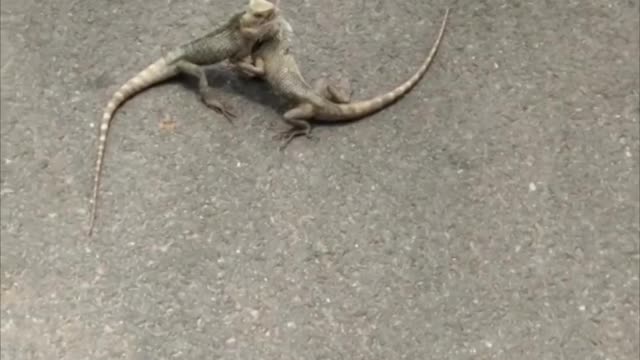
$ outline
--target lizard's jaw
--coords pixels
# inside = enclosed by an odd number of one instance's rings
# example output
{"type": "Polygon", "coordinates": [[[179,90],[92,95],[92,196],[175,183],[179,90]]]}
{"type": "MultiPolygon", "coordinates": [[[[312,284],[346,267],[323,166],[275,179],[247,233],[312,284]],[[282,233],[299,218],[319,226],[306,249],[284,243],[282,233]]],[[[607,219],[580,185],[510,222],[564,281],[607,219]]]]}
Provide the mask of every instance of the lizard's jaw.
{"type": "Polygon", "coordinates": [[[245,12],[240,19],[240,24],[242,28],[252,28],[257,30],[271,24],[268,23],[274,22],[278,17],[280,12],[276,2],[272,2],[265,0],[251,0],[245,12]]]}
{"type": "Polygon", "coordinates": [[[275,36],[279,32],[280,24],[279,14],[275,11],[270,14],[268,18],[263,18],[257,19],[248,13],[243,16],[241,20],[241,30],[244,35],[248,37],[260,40],[261,39],[275,36]]]}

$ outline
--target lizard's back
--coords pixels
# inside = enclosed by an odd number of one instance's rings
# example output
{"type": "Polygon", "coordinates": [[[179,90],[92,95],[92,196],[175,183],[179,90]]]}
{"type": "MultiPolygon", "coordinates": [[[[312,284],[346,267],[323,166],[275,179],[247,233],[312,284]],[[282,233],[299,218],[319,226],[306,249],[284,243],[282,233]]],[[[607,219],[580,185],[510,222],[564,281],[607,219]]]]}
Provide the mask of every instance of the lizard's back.
{"type": "Polygon", "coordinates": [[[246,52],[245,56],[250,53],[251,46],[251,42],[241,36],[238,28],[239,20],[243,13],[237,13],[231,17],[225,25],[199,38],[181,46],[181,49],[183,54],[182,59],[198,65],[207,65],[219,62],[231,57],[242,56],[242,54],[238,55],[239,52],[246,52]],[[243,43],[246,43],[245,49],[241,48],[243,43]]]}
{"type": "Polygon", "coordinates": [[[283,23],[279,34],[268,42],[264,43],[258,51],[258,55],[264,60],[265,78],[272,85],[276,92],[286,97],[295,101],[308,101],[312,100],[323,101],[314,91],[304,78],[301,73],[292,51],[293,46],[292,41],[294,35],[290,25],[282,19],[283,23]]]}

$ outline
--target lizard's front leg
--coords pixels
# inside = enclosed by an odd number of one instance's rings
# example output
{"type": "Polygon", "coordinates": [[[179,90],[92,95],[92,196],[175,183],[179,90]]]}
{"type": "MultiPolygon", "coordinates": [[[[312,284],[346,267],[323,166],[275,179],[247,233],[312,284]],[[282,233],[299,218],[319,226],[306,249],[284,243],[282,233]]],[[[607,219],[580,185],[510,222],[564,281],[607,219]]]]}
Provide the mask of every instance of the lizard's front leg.
{"type": "Polygon", "coordinates": [[[176,67],[181,72],[196,77],[198,80],[198,88],[201,99],[205,105],[224,116],[230,123],[236,116],[231,110],[230,106],[227,105],[216,99],[213,89],[209,86],[204,68],[188,61],[181,60],[176,63],[176,67]]]}
{"type": "Polygon", "coordinates": [[[254,59],[250,56],[238,62],[233,62],[237,69],[238,69],[244,74],[250,77],[264,77],[265,71],[264,62],[262,58],[258,57],[254,59]]]}

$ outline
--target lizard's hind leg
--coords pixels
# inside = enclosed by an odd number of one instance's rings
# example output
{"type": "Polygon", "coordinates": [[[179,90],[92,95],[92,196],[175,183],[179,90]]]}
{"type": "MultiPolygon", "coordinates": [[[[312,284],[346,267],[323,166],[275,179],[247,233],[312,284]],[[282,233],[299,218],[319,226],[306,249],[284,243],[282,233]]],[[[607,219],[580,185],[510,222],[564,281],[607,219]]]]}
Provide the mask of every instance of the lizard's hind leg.
{"type": "Polygon", "coordinates": [[[341,81],[340,87],[333,84],[329,84],[325,78],[318,78],[313,83],[313,88],[316,93],[325,98],[333,102],[341,104],[345,104],[350,102],[352,90],[349,81],[341,81]]]}
{"type": "Polygon", "coordinates": [[[178,61],[176,66],[180,72],[196,77],[198,80],[198,88],[201,99],[206,106],[224,116],[230,123],[236,116],[229,106],[216,99],[216,95],[214,94],[213,90],[209,85],[204,68],[192,63],[185,61],[178,61]]]}
{"type": "Polygon", "coordinates": [[[311,119],[313,112],[313,106],[310,104],[303,104],[286,112],[283,117],[284,121],[292,127],[276,135],[276,137],[283,141],[282,145],[280,147],[281,151],[285,149],[293,139],[300,136],[306,136],[309,140],[313,138],[311,134],[312,127],[307,119],[311,119]]]}

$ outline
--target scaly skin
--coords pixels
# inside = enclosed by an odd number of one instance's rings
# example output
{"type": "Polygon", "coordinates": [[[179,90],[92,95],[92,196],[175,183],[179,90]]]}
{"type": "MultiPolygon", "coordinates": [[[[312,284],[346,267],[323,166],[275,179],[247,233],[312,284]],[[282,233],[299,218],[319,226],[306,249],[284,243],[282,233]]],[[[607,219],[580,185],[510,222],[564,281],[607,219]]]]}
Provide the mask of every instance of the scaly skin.
{"type": "Polygon", "coordinates": [[[409,79],[391,91],[367,100],[345,103],[335,102],[318,92],[323,89],[311,87],[305,80],[301,74],[292,52],[290,38],[293,32],[285,19],[279,18],[282,23],[278,35],[259,44],[257,49],[252,53],[252,59],[238,63],[237,66],[244,72],[264,78],[276,91],[291,100],[298,105],[284,114],[284,119],[292,128],[283,133],[284,142],[281,148],[283,150],[294,137],[302,135],[310,137],[311,127],[309,121],[332,122],[352,121],[374,113],[383,109],[396,101],[411,90],[425,73],[432,61],[442,39],[447,22],[449,11],[447,8],[435,42],[421,66],[409,79]]]}
{"type": "Polygon", "coordinates": [[[115,112],[126,100],[144,89],[181,73],[188,74],[197,78],[199,83],[199,91],[202,101],[209,107],[224,115],[228,119],[235,116],[219,102],[215,100],[209,86],[203,66],[215,64],[227,60],[233,63],[240,61],[248,56],[256,42],[275,36],[279,30],[279,11],[277,7],[277,2],[273,3],[265,0],[251,0],[246,10],[235,14],[224,24],[217,29],[189,43],[182,45],[171,51],[126,82],[113,96],[104,111],[100,128],[98,155],[95,166],[95,174],[88,234],[90,236],[93,230],[96,216],[98,192],[107,136],[111,120],[115,112]]]}

